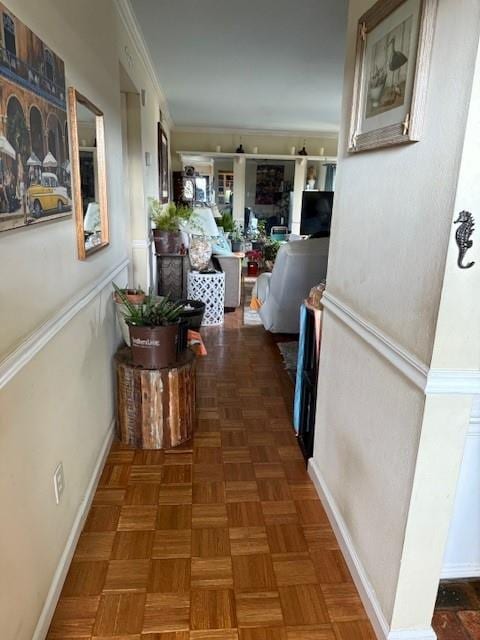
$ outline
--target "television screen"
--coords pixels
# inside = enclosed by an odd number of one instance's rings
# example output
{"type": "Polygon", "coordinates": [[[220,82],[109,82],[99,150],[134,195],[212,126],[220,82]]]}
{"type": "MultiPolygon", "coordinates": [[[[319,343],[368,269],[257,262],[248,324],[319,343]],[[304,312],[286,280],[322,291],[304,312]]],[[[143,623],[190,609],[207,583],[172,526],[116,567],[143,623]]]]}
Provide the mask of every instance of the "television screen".
{"type": "Polygon", "coordinates": [[[330,191],[303,191],[302,204],[300,230],[300,235],[308,235],[317,234],[326,236],[330,236],[330,229],[334,192],[330,191]]]}

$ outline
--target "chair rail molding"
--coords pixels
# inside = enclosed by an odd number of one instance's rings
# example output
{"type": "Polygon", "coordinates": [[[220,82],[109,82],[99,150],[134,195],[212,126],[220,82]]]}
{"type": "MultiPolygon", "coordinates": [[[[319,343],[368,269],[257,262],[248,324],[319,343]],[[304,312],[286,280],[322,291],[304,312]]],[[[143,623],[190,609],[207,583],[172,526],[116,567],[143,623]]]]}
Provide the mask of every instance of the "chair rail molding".
{"type": "Polygon", "coordinates": [[[421,390],[426,394],[462,394],[467,395],[480,394],[480,370],[470,370],[430,368],[427,364],[422,362],[402,346],[386,335],[374,325],[363,318],[338,298],[327,291],[323,294],[322,301],[324,309],[333,315],[351,329],[354,333],[368,344],[379,354],[387,360],[421,390]]]}
{"type": "Polygon", "coordinates": [[[129,265],[129,258],[125,258],[105,275],[82,290],[57,313],[30,334],[23,342],[0,363],[0,389],[7,385],[10,380],[25,366],[29,363],[40,350],[71,320],[97,296],[120,273],[129,265]]]}
{"type": "Polygon", "coordinates": [[[401,346],[383,333],[371,323],[362,318],[348,306],[331,294],[325,291],[322,298],[322,302],[325,309],[341,321],[394,366],[419,388],[424,391],[428,372],[428,366],[420,361],[401,346]]]}

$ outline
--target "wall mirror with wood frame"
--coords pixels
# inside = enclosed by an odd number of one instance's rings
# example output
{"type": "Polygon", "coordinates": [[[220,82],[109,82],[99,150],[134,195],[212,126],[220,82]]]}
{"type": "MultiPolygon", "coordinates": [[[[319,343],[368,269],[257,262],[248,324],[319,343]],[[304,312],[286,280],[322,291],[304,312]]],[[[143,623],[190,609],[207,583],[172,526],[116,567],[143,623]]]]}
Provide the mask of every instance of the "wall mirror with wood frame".
{"type": "Polygon", "coordinates": [[[107,194],[105,158],[104,123],[103,112],[71,86],[68,95],[71,141],[72,190],[75,213],[78,257],[83,260],[93,253],[107,246],[109,242],[107,194]]]}

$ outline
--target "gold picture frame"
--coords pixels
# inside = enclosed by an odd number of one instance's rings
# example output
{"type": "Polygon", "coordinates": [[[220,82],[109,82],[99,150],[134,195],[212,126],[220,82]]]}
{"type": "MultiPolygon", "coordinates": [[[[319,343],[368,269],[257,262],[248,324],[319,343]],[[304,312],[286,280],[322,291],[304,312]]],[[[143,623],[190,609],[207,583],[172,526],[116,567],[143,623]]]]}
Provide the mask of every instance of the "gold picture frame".
{"type": "Polygon", "coordinates": [[[109,245],[108,203],[107,198],[106,167],[105,139],[104,130],[104,115],[102,111],[73,87],[68,88],[68,103],[70,130],[71,148],[72,189],[76,225],[76,234],[78,258],[83,260],[109,245]],[[81,170],[81,149],[79,134],[79,122],[77,104],[82,106],[94,115],[95,127],[94,151],[95,155],[95,187],[99,211],[99,221],[98,242],[89,247],[86,241],[85,226],[85,214],[83,200],[81,170]]]}
{"type": "Polygon", "coordinates": [[[438,0],[380,0],[359,18],[357,37],[352,108],[348,151],[352,153],[420,141],[423,124],[436,13],[438,0]]]}

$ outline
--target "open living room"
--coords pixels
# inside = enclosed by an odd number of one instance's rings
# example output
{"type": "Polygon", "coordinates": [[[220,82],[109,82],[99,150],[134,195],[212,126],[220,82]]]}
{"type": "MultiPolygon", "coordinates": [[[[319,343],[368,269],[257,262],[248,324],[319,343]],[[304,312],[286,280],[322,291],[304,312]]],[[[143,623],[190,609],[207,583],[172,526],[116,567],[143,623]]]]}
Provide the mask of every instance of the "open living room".
{"type": "Polygon", "coordinates": [[[0,261],[2,272],[0,318],[0,640],[480,640],[480,243],[475,223],[480,207],[480,3],[476,0],[44,0],[0,1],[0,261]]]}

